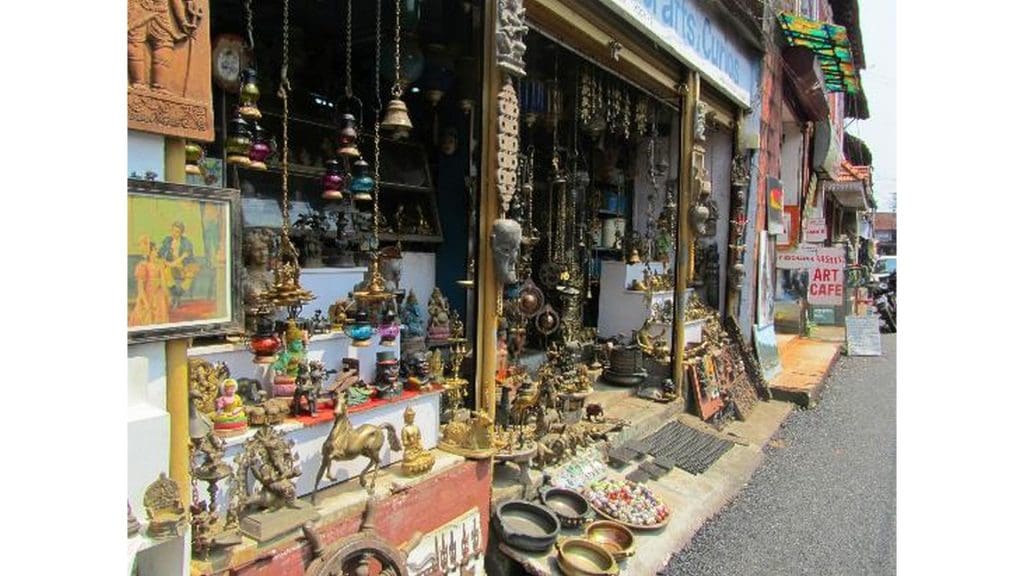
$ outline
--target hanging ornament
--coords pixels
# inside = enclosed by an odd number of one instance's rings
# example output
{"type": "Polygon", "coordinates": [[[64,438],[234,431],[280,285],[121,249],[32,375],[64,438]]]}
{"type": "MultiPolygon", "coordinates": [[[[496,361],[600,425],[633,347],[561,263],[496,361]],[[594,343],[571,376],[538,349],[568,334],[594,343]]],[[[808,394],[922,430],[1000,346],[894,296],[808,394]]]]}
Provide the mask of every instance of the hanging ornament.
{"type": "Polygon", "coordinates": [[[249,155],[250,163],[249,168],[257,170],[266,170],[267,166],[265,162],[271,153],[266,132],[259,123],[254,122],[252,129],[252,141],[249,155]]]}
{"type": "Polygon", "coordinates": [[[535,318],[535,326],[542,335],[548,336],[558,330],[560,323],[560,318],[556,310],[549,304],[545,304],[542,310],[535,318]]]}
{"type": "Polygon", "coordinates": [[[537,315],[545,305],[545,300],[543,291],[533,282],[532,278],[527,278],[520,289],[518,296],[518,307],[521,314],[526,318],[531,318],[537,315]]]}
{"type": "Polygon", "coordinates": [[[353,195],[353,199],[359,201],[368,201],[373,200],[372,192],[375,186],[375,182],[373,178],[370,174],[370,166],[366,161],[361,158],[353,164],[352,178],[349,186],[349,190],[353,195]]]}
{"type": "Polygon", "coordinates": [[[388,103],[383,121],[380,124],[380,128],[391,133],[394,139],[402,139],[408,136],[413,125],[409,117],[406,105],[401,99],[402,92],[400,63],[401,59],[401,0],[396,0],[395,5],[394,71],[394,83],[392,89],[392,100],[388,103]]]}
{"type": "Polygon", "coordinates": [[[342,115],[342,127],[340,131],[339,144],[337,155],[350,158],[359,158],[361,154],[356,145],[358,138],[358,133],[355,127],[357,122],[352,114],[346,113],[342,115]]]}
{"type": "Polygon", "coordinates": [[[262,115],[257,104],[260,94],[257,82],[257,76],[254,68],[247,68],[242,72],[241,76],[239,98],[239,114],[247,120],[252,121],[261,119],[262,115]]]}
{"type": "Polygon", "coordinates": [[[326,170],[322,179],[322,186],[323,190],[321,196],[324,200],[340,200],[344,197],[342,191],[345,186],[345,176],[341,169],[340,163],[335,159],[329,159],[326,163],[326,170]]]}
{"type": "Polygon", "coordinates": [[[200,165],[204,152],[202,147],[198,144],[189,140],[185,145],[185,170],[186,174],[201,175],[202,173],[200,165]]]}
{"type": "Polygon", "coordinates": [[[251,145],[250,126],[240,114],[236,114],[236,116],[231,120],[229,129],[230,133],[226,141],[227,163],[242,166],[249,166],[251,162],[249,157],[251,145]]]}

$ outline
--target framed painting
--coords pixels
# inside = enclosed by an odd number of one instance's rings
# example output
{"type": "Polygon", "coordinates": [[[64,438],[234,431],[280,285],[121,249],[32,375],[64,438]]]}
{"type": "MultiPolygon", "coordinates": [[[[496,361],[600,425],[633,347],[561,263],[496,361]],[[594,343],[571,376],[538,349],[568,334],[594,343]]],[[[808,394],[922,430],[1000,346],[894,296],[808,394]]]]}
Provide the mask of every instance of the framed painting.
{"type": "Polygon", "coordinates": [[[199,336],[217,335],[243,330],[241,282],[241,213],[239,192],[235,190],[129,179],[127,184],[128,202],[126,277],[128,285],[127,314],[128,343],[133,343],[199,336]]]}

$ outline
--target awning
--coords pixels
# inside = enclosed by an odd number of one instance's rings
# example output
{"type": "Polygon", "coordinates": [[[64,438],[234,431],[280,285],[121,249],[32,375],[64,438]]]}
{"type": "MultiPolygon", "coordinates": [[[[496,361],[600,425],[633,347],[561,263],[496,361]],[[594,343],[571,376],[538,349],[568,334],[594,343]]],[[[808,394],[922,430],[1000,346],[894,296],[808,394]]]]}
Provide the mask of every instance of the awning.
{"type": "Polygon", "coordinates": [[[786,64],[785,70],[788,81],[787,88],[794,96],[805,116],[804,120],[813,121],[828,119],[830,111],[825,91],[825,82],[821,66],[815,53],[808,48],[800,46],[789,46],[783,50],[782,55],[786,64]]]}
{"type": "Polygon", "coordinates": [[[859,77],[854,66],[850,43],[845,27],[805,18],[797,14],[782,11],[778,18],[789,46],[803,46],[814,52],[819,58],[827,91],[832,92],[858,93],[861,89],[859,77]]]}
{"type": "Polygon", "coordinates": [[[869,195],[872,194],[870,180],[870,167],[864,166],[856,166],[843,161],[836,179],[822,181],[822,188],[826,193],[830,193],[835,197],[836,201],[846,208],[853,210],[862,211],[868,210],[872,203],[869,199],[869,195]]]}

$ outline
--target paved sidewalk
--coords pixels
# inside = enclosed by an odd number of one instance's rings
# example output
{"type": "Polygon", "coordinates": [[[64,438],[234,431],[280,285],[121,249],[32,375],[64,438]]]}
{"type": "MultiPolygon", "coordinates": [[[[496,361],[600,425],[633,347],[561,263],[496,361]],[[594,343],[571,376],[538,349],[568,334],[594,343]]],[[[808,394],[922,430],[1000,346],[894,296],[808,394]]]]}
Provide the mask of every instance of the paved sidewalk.
{"type": "Polygon", "coordinates": [[[780,341],[779,354],[783,372],[768,383],[774,399],[792,402],[803,407],[812,407],[818,402],[823,382],[840,354],[841,344],[797,337],[780,341]]]}

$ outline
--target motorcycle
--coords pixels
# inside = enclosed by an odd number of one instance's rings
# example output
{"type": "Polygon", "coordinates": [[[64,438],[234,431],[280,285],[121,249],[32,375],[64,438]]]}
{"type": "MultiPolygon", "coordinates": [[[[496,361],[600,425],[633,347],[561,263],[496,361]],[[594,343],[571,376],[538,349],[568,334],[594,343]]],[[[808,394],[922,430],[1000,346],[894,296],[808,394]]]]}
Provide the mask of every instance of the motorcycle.
{"type": "Polygon", "coordinates": [[[879,282],[872,284],[872,295],[875,309],[882,319],[887,330],[894,333],[896,332],[896,273],[894,272],[879,282]]]}

